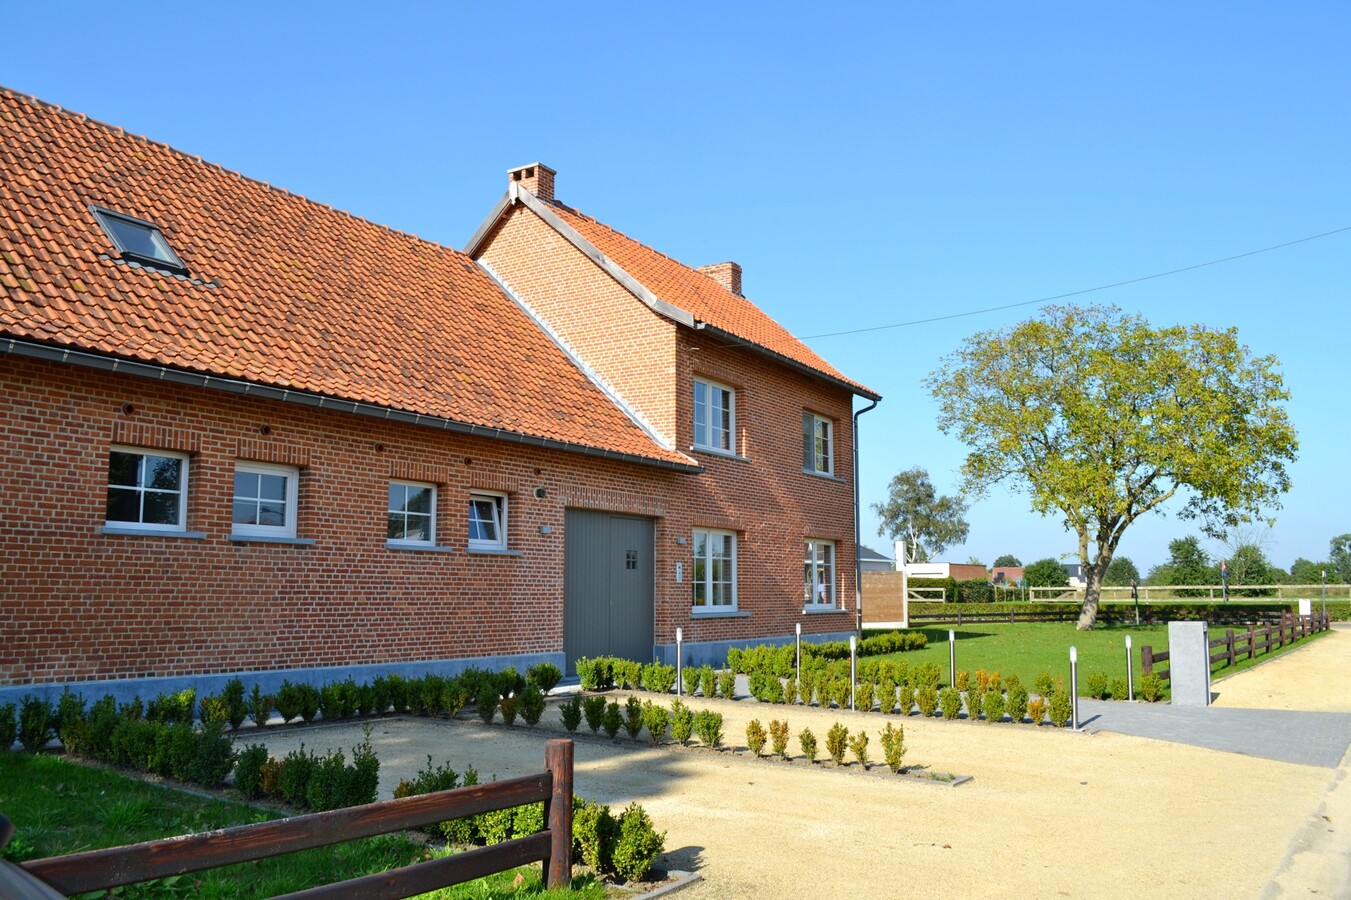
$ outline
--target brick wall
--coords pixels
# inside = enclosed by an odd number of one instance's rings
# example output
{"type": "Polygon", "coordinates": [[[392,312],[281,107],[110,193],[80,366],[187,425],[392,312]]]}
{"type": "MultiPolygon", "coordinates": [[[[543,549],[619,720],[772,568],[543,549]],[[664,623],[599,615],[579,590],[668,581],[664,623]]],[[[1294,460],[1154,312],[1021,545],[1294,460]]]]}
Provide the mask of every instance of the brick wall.
{"type": "Polygon", "coordinates": [[[657,517],[657,566],[675,549],[670,508],[684,474],[447,432],[44,362],[5,357],[0,365],[0,492],[7,504],[0,528],[0,685],[562,652],[563,509],[573,504],[657,517]],[[109,445],[122,442],[191,452],[188,527],[206,538],[103,534],[109,445]],[[301,464],[298,532],[311,546],[229,542],[234,464],[240,458],[301,464]],[[387,483],[393,477],[438,482],[438,543],[455,548],[450,554],[386,548],[387,483]],[[510,546],[522,556],[484,556],[465,553],[467,495],[474,488],[508,491],[510,546]],[[545,500],[532,496],[536,485],[546,488],[545,500]]]}

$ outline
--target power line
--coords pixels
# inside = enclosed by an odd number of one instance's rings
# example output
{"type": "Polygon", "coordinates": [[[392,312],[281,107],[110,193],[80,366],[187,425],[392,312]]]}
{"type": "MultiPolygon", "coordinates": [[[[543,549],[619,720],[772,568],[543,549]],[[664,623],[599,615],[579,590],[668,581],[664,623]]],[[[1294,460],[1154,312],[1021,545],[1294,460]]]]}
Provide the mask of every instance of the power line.
{"type": "Polygon", "coordinates": [[[804,340],[879,331],[948,320],[1054,301],[1139,283],[1224,263],[1351,231],[1351,225],[1329,231],[1246,252],[1170,270],[1098,286],[1036,299],[969,311],[898,323],[804,336],[804,340]]]}

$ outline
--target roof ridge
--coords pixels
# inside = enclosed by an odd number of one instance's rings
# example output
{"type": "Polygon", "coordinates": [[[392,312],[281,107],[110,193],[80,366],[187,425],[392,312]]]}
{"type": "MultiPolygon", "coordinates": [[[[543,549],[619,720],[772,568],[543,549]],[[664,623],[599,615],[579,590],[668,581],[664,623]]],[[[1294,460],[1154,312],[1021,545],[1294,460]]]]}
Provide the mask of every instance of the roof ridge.
{"type": "Polygon", "coordinates": [[[235,177],[242,181],[257,185],[268,191],[298,200],[371,226],[395,236],[431,246],[448,252],[455,256],[464,256],[459,250],[421,236],[395,228],[354,213],[244,174],[238,171],[146,136],[131,132],[123,127],[108,123],[84,113],[67,109],[62,106],[0,84],[0,94],[33,104],[102,128],[114,133],[170,152],[178,156],[235,177]]]}
{"type": "Polygon", "coordinates": [[[694,273],[709,279],[712,284],[723,290],[730,296],[745,300],[750,300],[743,295],[736,295],[722,286],[720,282],[705,273],[700,272],[699,268],[684,262],[606,223],[575,208],[556,201],[554,205],[562,207],[568,211],[644,248],[661,257],[694,273]]]}

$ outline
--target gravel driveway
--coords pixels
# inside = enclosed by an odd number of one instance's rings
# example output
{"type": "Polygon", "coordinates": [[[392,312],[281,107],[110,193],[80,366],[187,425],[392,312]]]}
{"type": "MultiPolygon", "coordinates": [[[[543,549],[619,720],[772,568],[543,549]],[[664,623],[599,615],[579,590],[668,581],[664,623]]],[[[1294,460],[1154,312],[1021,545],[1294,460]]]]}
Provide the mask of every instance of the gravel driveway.
{"type": "MultiPolygon", "coordinates": [[[[645,746],[628,740],[578,738],[576,749],[577,793],[619,806],[640,801],[667,835],[666,867],[699,871],[705,880],[680,892],[691,900],[754,897],[1113,897],[1288,896],[1294,893],[1346,896],[1351,848],[1351,790],[1342,787],[1349,760],[1332,770],[1111,733],[1083,734],[1053,728],[930,720],[694,699],[724,713],[726,742],[744,747],[744,727],[751,717],[788,719],[795,753],[799,729],[810,726],[824,749],[824,734],[834,721],[869,732],[880,759],[878,733],[885,721],[904,722],[909,764],[975,777],[960,787],[941,786],[797,760],[786,763],[750,759],[742,752],[645,746]]],[[[373,736],[382,764],[380,797],[389,797],[398,781],[432,759],[460,770],[472,764],[484,778],[537,772],[543,764],[543,740],[562,728],[485,727],[477,722],[396,718],[376,721],[373,736]]],[[[1351,674],[1351,634],[1344,631],[1216,685],[1223,703],[1283,703],[1285,708],[1346,709],[1347,698],[1328,688],[1351,674]]],[[[360,742],[360,724],[270,730],[258,736],[276,757],[300,743],[319,751],[360,742]]],[[[552,706],[544,722],[558,722],[552,706]]]]}

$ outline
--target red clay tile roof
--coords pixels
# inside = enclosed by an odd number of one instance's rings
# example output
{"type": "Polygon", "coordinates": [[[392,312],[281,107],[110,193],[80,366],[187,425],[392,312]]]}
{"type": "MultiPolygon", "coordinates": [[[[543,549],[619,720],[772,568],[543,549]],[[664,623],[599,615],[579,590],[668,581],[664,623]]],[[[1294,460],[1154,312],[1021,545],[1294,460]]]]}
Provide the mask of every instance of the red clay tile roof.
{"type": "Polygon", "coordinates": [[[470,258],[457,251],[398,232],[243,177],[167,147],[0,88],[0,335],[381,406],[681,466],[692,461],[657,444],[587,378],[470,258]],[[190,280],[124,263],[88,208],[92,204],[156,223],[189,269],[190,280]]]}
{"type": "Polygon", "coordinates": [[[733,293],[713,278],[679,262],[565,205],[556,202],[552,208],[570,226],[660,299],[686,310],[696,319],[845,384],[871,397],[876,393],[843,375],[749,300],[733,293]]]}

